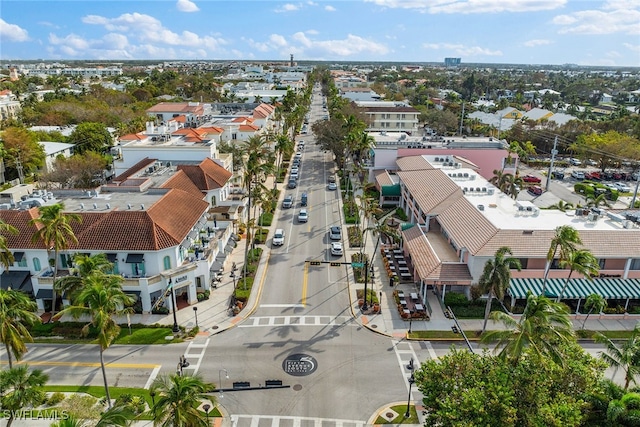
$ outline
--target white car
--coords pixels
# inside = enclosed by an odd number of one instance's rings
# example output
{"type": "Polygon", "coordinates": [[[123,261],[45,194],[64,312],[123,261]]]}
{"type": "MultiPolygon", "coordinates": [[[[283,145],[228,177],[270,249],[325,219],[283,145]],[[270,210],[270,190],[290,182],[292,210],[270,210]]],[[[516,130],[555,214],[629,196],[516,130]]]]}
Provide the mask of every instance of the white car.
{"type": "Polygon", "coordinates": [[[613,185],[618,191],[628,193],[626,192],[631,192],[631,187],[626,184],[622,182],[615,182],[613,185]]]}
{"type": "Polygon", "coordinates": [[[585,177],[584,172],[580,171],[572,171],[571,176],[576,179],[582,180],[586,178],[585,177]]]}
{"type": "Polygon", "coordinates": [[[333,190],[331,191],[337,190],[337,185],[334,181],[333,183],[329,183],[328,186],[328,190],[333,190]]]}
{"type": "Polygon", "coordinates": [[[308,214],[307,209],[301,209],[298,215],[298,222],[302,223],[306,223],[308,220],[308,214]]]}
{"type": "Polygon", "coordinates": [[[331,245],[331,255],[336,256],[342,256],[343,254],[343,252],[342,243],[338,242],[332,242],[331,245]]]}
{"type": "Polygon", "coordinates": [[[296,166],[295,166],[291,168],[291,172],[292,176],[294,174],[298,174],[299,170],[300,169],[296,166]]]}
{"type": "Polygon", "coordinates": [[[280,246],[284,244],[285,234],[285,233],[283,229],[276,229],[272,240],[272,244],[275,246],[280,246]]]}
{"type": "Polygon", "coordinates": [[[570,164],[574,166],[580,166],[582,163],[579,159],[575,158],[570,158],[569,161],[570,164]]]}

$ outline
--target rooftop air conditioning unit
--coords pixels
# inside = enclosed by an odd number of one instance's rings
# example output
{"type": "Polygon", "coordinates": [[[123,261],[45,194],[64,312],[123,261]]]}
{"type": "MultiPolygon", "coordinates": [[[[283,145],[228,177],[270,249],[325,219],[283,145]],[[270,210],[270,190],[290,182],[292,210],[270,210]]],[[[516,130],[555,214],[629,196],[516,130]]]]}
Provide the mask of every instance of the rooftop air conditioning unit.
{"type": "Polygon", "coordinates": [[[481,205],[477,205],[477,207],[480,211],[484,211],[484,205],[480,204],[481,205]]]}
{"type": "Polygon", "coordinates": [[[460,163],[455,163],[454,165],[456,169],[457,167],[457,169],[461,167],[461,164],[460,163]]]}
{"type": "Polygon", "coordinates": [[[588,216],[588,220],[591,221],[597,221],[599,215],[594,213],[590,213],[588,216]]]}
{"type": "Polygon", "coordinates": [[[488,189],[487,193],[489,194],[487,195],[493,195],[495,190],[493,188],[489,188],[491,189],[488,189]]]}

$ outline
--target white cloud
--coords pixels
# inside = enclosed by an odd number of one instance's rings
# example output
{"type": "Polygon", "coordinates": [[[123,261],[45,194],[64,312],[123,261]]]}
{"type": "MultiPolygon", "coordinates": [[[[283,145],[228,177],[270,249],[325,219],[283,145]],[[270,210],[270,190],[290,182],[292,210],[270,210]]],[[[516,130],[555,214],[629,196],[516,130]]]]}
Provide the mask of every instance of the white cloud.
{"type": "Polygon", "coordinates": [[[522,44],[527,47],[531,47],[554,44],[551,40],[544,39],[534,39],[526,41],[522,44]]]}
{"type": "Polygon", "coordinates": [[[336,10],[336,8],[330,5],[326,5],[324,8],[325,11],[331,12],[335,12],[336,10]]]}
{"type": "Polygon", "coordinates": [[[623,46],[634,52],[636,52],[640,53],[640,45],[635,45],[628,43],[623,43],[623,46]]]}
{"type": "Polygon", "coordinates": [[[7,42],[21,42],[29,40],[28,32],[24,29],[19,26],[14,24],[10,24],[0,18],[0,40],[7,42]]]}
{"type": "Polygon", "coordinates": [[[177,9],[182,12],[196,12],[200,10],[196,4],[189,0],[178,0],[176,6],[177,9]]]}
{"type": "Polygon", "coordinates": [[[390,52],[386,45],[375,42],[356,35],[349,34],[345,39],[335,40],[316,40],[310,37],[316,34],[313,30],[306,32],[298,32],[289,37],[278,34],[273,34],[265,41],[258,41],[251,39],[244,40],[255,50],[265,53],[270,52],[274,52],[278,55],[284,55],[293,54],[297,56],[303,56],[311,58],[332,57],[338,56],[343,58],[359,54],[384,55],[390,52]]]}
{"type": "Polygon", "coordinates": [[[570,14],[558,15],[551,21],[560,27],[559,33],[564,34],[610,34],[619,33],[632,35],[636,35],[640,34],[640,5],[637,1],[633,2],[626,0],[616,0],[607,2],[600,10],[586,10],[575,12],[570,14]]]}
{"type": "Polygon", "coordinates": [[[425,49],[432,50],[445,50],[456,53],[454,54],[467,57],[478,56],[502,56],[503,54],[500,50],[494,51],[489,49],[483,48],[476,46],[465,46],[461,44],[440,43],[432,44],[426,43],[422,45],[425,49]]]}
{"type": "Polygon", "coordinates": [[[451,14],[455,13],[462,14],[487,13],[512,12],[527,12],[558,9],[563,7],[568,0],[365,0],[365,2],[370,2],[383,7],[391,8],[416,9],[421,12],[435,14],[440,13],[451,14]]]}
{"type": "Polygon", "coordinates": [[[286,3],[279,8],[274,11],[278,13],[279,13],[296,11],[300,9],[301,7],[302,6],[290,3],[286,3]]]}

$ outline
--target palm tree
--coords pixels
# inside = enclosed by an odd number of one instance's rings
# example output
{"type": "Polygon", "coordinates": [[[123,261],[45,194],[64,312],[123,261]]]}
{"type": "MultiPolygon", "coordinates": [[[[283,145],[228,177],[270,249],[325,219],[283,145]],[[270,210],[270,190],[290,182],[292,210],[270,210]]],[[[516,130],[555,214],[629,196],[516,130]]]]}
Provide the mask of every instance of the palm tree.
{"type": "MultiPolygon", "coordinates": [[[[61,202],[57,204],[48,206],[43,206],[39,208],[40,217],[32,219],[29,224],[35,226],[37,230],[32,237],[32,242],[36,242],[41,241],[49,254],[53,249],[53,283],[55,284],[57,278],[58,264],[58,255],[60,251],[69,247],[69,241],[76,243],[78,242],[71,226],[71,221],[81,222],[82,218],[76,214],[67,214],[63,213],[64,206],[61,202]]],[[[56,308],[56,293],[54,289],[52,296],[51,318],[53,319],[56,308]]]]}
{"type": "Polygon", "coordinates": [[[84,279],[94,272],[99,271],[106,274],[113,269],[113,264],[108,261],[105,254],[87,255],[79,254],[75,254],[74,259],[74,266],[71,270],[70,275],[59,278],[54,285],[55,290],[61,294],[67,294],[69,300],[73,302],[74,298],[82,288],[84,279]]]}
{"type": "Polygon", "coordinates": [[[215,388],[214,384],[205,383],[200,376],[176,375],[162,376],[156,379],[150,389],[156,393],[157,398],[152,411],[156,416],[153,426],[172,427],[187,427],[207,426],[207,422],[197,408],[202,400],[210,400],[215,407],[215,401],[212,396],[205,394],[215,388]]]}
{"type": "Polygon", "coordinates": [[[547,256],[547,260],[543,282],[542,295],[544,295],[546,291],[546,284],[553,260],[554,260],[559,250],[560,254],[560,261],[566,259],[570,252],[575,250],[577,245],[582,243],[578,231],[569,225],[564,225],[556,228],[554,236],[551,241],[547,256]]]}
{"type": "Polygon", "coordinates": [[[610,207],[610,205],[607,200],[605,194],[597,194],[599,195],[592,194],[594,195],[589,195],[585,197],[587,207],[598,207],[603,206],[610,207]]]}
{"type": "Polygon", "coordinates": [[[101,414],[100,418],[94,426],[95,427],[126,427],[131,425],[136,415],[132,408],[126,405],[118,405],[110,408],[101,414]]]}
{"type": "Polygon", "coordinates": [[[521,267],[520,261],[516,258],[511,257],[512,253],[510,248],[503,246],[496,251],[494,259],[486,261],[482,275],[479,280],[479,286],[483,293],[488,293],[488,297],[486,305],[482,333],[486,330],[487,323],[489,318],[493,297],[495,296],[501,301],[504,297],[505,293],[509,286],[511,275],[510,270],[514,268],[520,271],[521,267]]]}
{"type": "Polygon", "coordinates": [[[599,313],[607,306],[606,300],[601,295],[593,293],[587,296],[586,301],[584,307],[589,310],[584,320],[582,325],[582,329],[584,329],[587,320],[590,315],[595,311],[599,313]]]}
{"type": "Polygon", "coordinates": [[[488,332],[482,339],[483,343],[497,342],[494,351],[502,348],[498,356],[513,361],[513,364],[517,362],[523,353],[525,348],[532,348],[535,353],[539,355],[547,354],[559,365],[563,364],[563,356],[558,350],[558,343],[565,341],[570,341],[573,336],[572,324],[567,306],[553,301],[543,296],[535,296],[529,292],[525,309],[519,320],[516,320],[505,312],[495,311],[490,315],[493,320],[500,321],[506,326],[506,330],[488,332]]]}
{"type": "Polygon", "coordinates": [[[132,313],[131,305],[135,302],[132,297],[124,293],[121,285],[123,278],[116,275],[106,275],[96,270],[84,279],[85,285],[75,299],[74,304],[61,311],[58,316],[70,315],[76,319],[82,316],[88,316],[92,319],[83,328],[83,334],[87,334],[91,326],[98,331],[97,339],[100,350],[100,362],[108,406],[112,407],[104,362],[104,352],[119,334],[120,328],[113,317],[132,313]]]}
{"type": "Polygon", "coordinates": [[[12,369],[12,353],[17,361],[27,352],[25,342],[33,342],[33,340],[28,327],[40,322],[40,318],[35,314],[37,308],[35,303],[25,294],[19,291],[8,289],[0,289],[0,341],[4,344],[7,353],[9,368],[12,369]]]}
{"type": "Polygon", "coordinates": [[[10,427],[13,422],[18,411],[27,406],[39,406],[45,398],[45,394],[41,387],[45,385],[49,377],[40,370],[34,370],[30,372],[28,365],[22,365],[8,370],[0,371],[0,389],[2,393],[0,397],[0,402],[5,415],[8,416],[6,427],[10,427]]]}
{"type": "Polygon", "coordinates": [[[562,199],[555,204],[549,206],[548,209],[554,209],[559,210],[563,212],[565,212],[574,208],[574,206],[572,203],[563,201],[562,199]]]}
{"type": "Polygon", "coordinates": [[[619,347],[609,338],[599,332],[595,334],[594,338],[596,342],[605,345],[605,351],[601,353],[601,358],[610,366],[615,368],[614,376],[618,369],[623,368],[625,375],[625,379],[624,390],[626,391],[632,381],[635,383],[635,376],[640,374],[640,325],[636,325],[630,337],[619,347]]]}
{"type": "Polygon", "coordinates": [[[12,265],[13,265],[15,261],[12,253],[7,246],[7,242],[6,237],[2,234],[6,233],[14,235],[18,233],[18,229],[12,226],[1,220],[0,221],[0,265],[4,266],[7,271],[12,265]]]}
{"type": "Polygon", "coordinates": [[[555,302],[560,302],[565,292],[573,272],[576,272],[591,280],[593,276],[598,274],[599,270],[599,265],[598,261],[589,250],[576,250],[569,253],[568,257],[565,259],[560,261],[560,268],[570,268],[569,274],[565,281],[564,285],[555,302]]]}

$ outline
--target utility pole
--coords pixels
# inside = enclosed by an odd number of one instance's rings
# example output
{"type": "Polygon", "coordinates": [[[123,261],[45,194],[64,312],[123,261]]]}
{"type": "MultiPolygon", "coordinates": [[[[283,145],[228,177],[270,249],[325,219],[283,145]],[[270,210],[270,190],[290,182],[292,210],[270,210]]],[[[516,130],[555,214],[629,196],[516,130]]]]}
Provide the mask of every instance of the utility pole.
{"type": "Polygon", "coordinates": [[[461,114],[460,125],[459,132],[460,136],[462,136],[463,128],[464,110],[464,107],[465,105],[463,101],[462,106],[461,114]]]}
{"type": "Polygon", "coordinates": [[[553,170],[553,168],[555,157],[558,153],[557,148],[558,136],[556,135],[554,139],[554,143],[553,148],[551,151],[551,158],[546,181],[545,190],[548,191],[553,170]]]}
{"type": "Polygon", "coordinates": [[[16,168],[17,170],[20,183],[22,184],[24,183],[24,179],[23,168],[20,157],[20,151],[18,151],[16,158],[16,168]]]}

